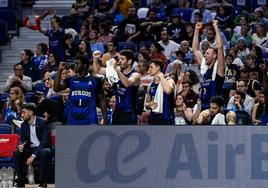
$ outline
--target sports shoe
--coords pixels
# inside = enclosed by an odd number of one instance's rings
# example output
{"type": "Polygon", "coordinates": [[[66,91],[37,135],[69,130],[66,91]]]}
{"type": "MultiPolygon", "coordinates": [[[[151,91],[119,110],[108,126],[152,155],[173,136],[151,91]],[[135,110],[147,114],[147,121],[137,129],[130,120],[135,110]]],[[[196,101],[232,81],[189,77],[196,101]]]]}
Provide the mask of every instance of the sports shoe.
{"type": "Polygon", "coordinates": [[[21,124],[24,122],[20,120],[13,119],[12,121],[14,125],[18,126],[16,127],[21,127],[21,124]]]}
{"type": "Polygon", "coordinates": [[[43,183],[39,184],[37,188],[47,188],[47,184],[43,183]]]}
{"type": "Polygon", "coordinates": [[[25,184],[23,183],[19,183],[15,182],[13,186],[13,188],[24,188],[25,186],[25,184]]]}

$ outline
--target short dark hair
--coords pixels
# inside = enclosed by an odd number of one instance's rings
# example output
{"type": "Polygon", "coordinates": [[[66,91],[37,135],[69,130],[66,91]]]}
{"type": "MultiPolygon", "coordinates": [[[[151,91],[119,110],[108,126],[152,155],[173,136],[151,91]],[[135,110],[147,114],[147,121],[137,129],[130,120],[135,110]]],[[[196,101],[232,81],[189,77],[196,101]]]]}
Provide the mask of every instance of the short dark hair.
{"type": "Polygon", "coordinates": [[[127,60],[132,60],[131,65],[133,65],[135,60],[135,56],[133,52],[134,51],[132,51],[128,49],[123,49],[125,50],[120,51],[120,55],[121,55],[125,56],[127,60]]]}
{"type": "Polygon", "coordinates": [[[245,100],[246,94],[244,92],[237,90],[236,89],[235,94],[236,94],[242,97],[240,98],[243,100],[245,100]]]}
{"type": "Polygon", "coordinates": [[[160,67],[160,71],[162,72],[164,68],[163,62],[161,60],[157,59],[154,59],[150,61],[150,64],[153,63],[158,66],[160,67]]]}
{"type": "Polygon", "coordinates": [[[213,96],[210,101],[210,103],[214,103],[218,105],[220,107],[224,107],[225,101],[223,97],[219,96],[213,96]]]}
{"type": "Polygon", "coordinates": [[[13,66],[13,70],[15,70],[17,66],[18,66],[22,66],[22,69],[23,67],[21,64],[22,63],[17,63],[13,66]]]}
{"type": "Polygon", "coordinates": [[[25,103],[27,104],[23,104],[21,108],[22,109],[31,110],[35,115],[36,109],[36,104],[34,103],[25,103]]]}

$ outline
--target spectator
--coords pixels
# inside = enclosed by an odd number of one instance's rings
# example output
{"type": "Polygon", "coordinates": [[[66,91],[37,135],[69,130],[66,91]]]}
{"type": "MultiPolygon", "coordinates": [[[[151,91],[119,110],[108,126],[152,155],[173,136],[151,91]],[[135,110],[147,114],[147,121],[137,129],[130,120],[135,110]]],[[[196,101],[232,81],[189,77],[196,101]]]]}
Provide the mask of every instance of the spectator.
{"type": "Polygon", "coordinates": [[[18,64],[15,64],[13,68],[14,72],[14,75],[8,77],[7,81],[6,82],[4,87],[4,91],[7,92],[13,87],[18,87],[24,92],[33,90],[32,89],[32,79],[29,77],[24,75],[24,71],[22,66],[19,62],[18,64]]]}
{"type": "Polygon", "coordinates": [[[89,1],[85,0],[75,0],[75,1],[72,5],[72,6],[70,10],[70,16],[64,16],[62,19],[63,23],[65,24],[65,28],[73,28],[77,31],[79,32],[82,24],[83,22],[86,18],[90,12],[90,8],[89,1]]]}
{"type": "Polygon", "coordinates": [[[116,42],[113,40],[112,40],[108,42],[106,46],[107,48],[107,53],[103,54],[101,61],[102,59],[102,66],[105,67],[106,67],[106,62],[112,58],[116,56],[119,57],[119,53],[116,50],[116,42]]]}
{"type": "Polygon", "coordinates": [[[143,35],[143,36],[142,40],[152,42],[161,40],[160,39],[160,35],[159,30],[161,30],[163,26],[164,22],[161,20],[157,19],[156,15],[156,11],[154,9],[150,9],[147,14],[147,16],[142,22],[141,20],[141,24],[140,24],[143,35]]]}
{"type": "Polygon", "coordinates": [[[263,12],[262,8],[257,8],[254,10],[254,14],[257,22],[262,22],[265,26],[267,30],[268,28],[268,20],[264,15],[264,10],[263,12]]]}
{"type": "Polygon", "coordinates": [[[53,135],[54,134],[55,136],[56,132],[56,126],[62,125],[63,119],[63,113],[64,107],[54,100],[47,98],[43,100],[37,105],[36,112],[36,114],[41,117],[44,117],[53,135]]]}
{"type": "MultiPolygon", "coordinates": [[[[246,93],[246,92],[248,88],[245,82],[243,81],[239,81],[237,85],[237,91],[241,91],[241,92],[245,93],[245,97],[243,105],[244,105],[246,110],[249,113],[247,114],[251,114],[254,104],[255,101],[254,98],[253,98],[246,93]]],[[[232,109],[234,102],[234,96],[232,96],[229,101],[227,107],[227,109],[232,110],[232,109]]]]}
{"type": "Polygon", "coordinates": [[[240,72],[239,67],[235,64],[233,64],[234,57],[232,56],[234,55],[229,54],[225,56],[226,72],[225,83],[234,83],[234,82],[239,80],[240,76],[240,72]]]}
{"type": "Polygon", "coordinates": [[[179,95],[177,95],[176,100],[176,106],[174,111],[175,117],[175,125],[185,125],[190,124],[192,117],[192,110],[191,108],[187,108],[184,102],[184,100],[183,96],[179,95]]]}
{"type": "Polygon", "coordinates": [[[98,28],[99,30],[98,39],[97,41],[101,43],[105,46],[113,39],[113,36],[110,31],[109,26],[107,22],[104,22],[99,24],[99,28],[98,28]]]}
{"type": "Polygon", "coordinates": [[[129,7],[128,10],[128,15],[119,25],[116,37],[119,41],[134,42],[139,42],[141,33],[140,25],[140,21],[137,15],[137,12],[135,7],[129,7]]]}
{"type": "Polygon", "coordinates": [[[21,51],[20,58],[20,63],[22,66],[24,71],[24,75],[27,76],[29,76],[32,80],[34,82],[40,79],[40,75],[38,69],[38,67],[35,63],[34,65],[33,59],[34,53],[29,49],[25,49],[21,51]]]}
{"type": "Polygon", "coordinates": [[[25,166],[25,161],[27,158],[26,165],[32,165],[33,161],[39,158],[41,166],[40,173],[40,183],[39,187],[47,187],[49,162],[51,157],[50,130],[45,121],[41,118],[35,115],[35,104],[29,103],[22,106],[21,112],[21,116],[24,121],[21,126],[20,141],[16,151],[13,153],[15,164],[15,170],[17,174],[18,178],[15,182],[15,187],[25,187],[25,179],[23,171],[23,167],[25,166]]]}
{"type": "Polygon", "coordinates": [[[192,44],[192,43],[194,35],[194,24],[190,23],[186,23],[186,29],[187,35],[185,39],[186,40],[190,43],[191,46],[192,44]]]}
{"type": "Polygon", "coordinates": [[[209,101],[212,96],[219,95],[221,94],[221,89],[223,85],[225,76],[225,65],[223,45],[222,36],[219,30],[218,26],[218,22],[219,21],[215,20],[213,22],[213,26],[215,30],[218,47],[218,49],[210,48],[206,51],[205,55],[202,54],[199,48],[199,33],[202,28],[203,24],[199,22],[199,23],[196,24],[195,33],[193,43],[193,47],[192,47],[194,55],[199,65],[201,65],[201,73],[203,77],[203,82],[201,85],[201,99],[203,108],[208,108],[209,104],[209,101]]]}
{"type": "Polygon", "coordinates": [[[166,14],[167,12],[166,13],[167,5],[161,0],[153,0],[153,1],[150,5],[149,3],[149,7],[148,5],[149,9],[154,9],[156,12],[156,18],[160,20],[166,20],[167,16],[166,14]]]}
{"type": "Polygon", "coordinates": [[[233,62],[231,63],[238,66],[239,68],[239,70],[244,69],[244,64],[241,59],[237,56],[238,50],[237,48],[230,48],[229,50],[229,54],[233,56],[234,58],[233,62]]]}
{"type": "Polygon", "coordinates": [[[43,77],[45,73],[48,72],[52,74],[53,75],[55,75],[58,69],[59,63],[60,65],[60,60],[58,55],[56,54],[58,53],[53,52],[49,54],[48,57],[48,61],[47,65],[43,68],[42,73],[43,77]]]}
{"type": "Polygon", "coordinates": [[[165,78],[163,73],[162,73],[164,66],[163,68],[163,63],[159,60],[151,60],[149,68],[149,72],[151,76],[154,76],[154,80],[151,84],[148,90],[146,99],[145,108],[151,110],[148,123],[150,124],[157,125],[173,125],[174,123],[174,95],[175,85],[174,81],[170,78],[165,78]]]}
{"type": "Polygon", "coordinates": [[[185,38],[187,34],[186,32],[186,28],[181,19],[181,15],[175,14],[173,14],[171,19],[171,23],[168,27],[168,31],[170,35],[170,36],[172,39],[173,40],[177,43],[178,43],[182,42],[184,38],[185,38]]]}
{"type": "Polygon", "coordinates": [[[179,44],[178,44],[172,40],[169,39],[169,35],[167,30],[162,30],[161,33],[161,41],[157,42],[164,48],[164,55],[165,55],[167,60],[170,60],[175,53],[175,52],[179,50],[179,44]]]}
{"type": "Polygon", "coordinates": [[[129,13],[128,11],[130,7],[133,7],[133,3],[132,0],[115,0],[112,8],[110,11],[111,14],[114,14],[116,11],[117,10],[120,12],[118,13],[124,17],[122,18],[127,18],[129,13]]]}
{"type": "Polygon", "coordinates": [[[186,80],[187,80],[187,79],[191,81],[191,85],[190,83],[191,88],[195,93],[199,93],[200,86],[199,79],[199,78],[195,71],[191,69],[189,69],[185,72],[184,77],[183,79],[186,80]]]}
{"type": "Polygon", "coordinates": [[[192,11],[193,11],[192,8],[189,8],[189,2],[186,0],[179,0],[178,2],[178,6],[172,10],[171,16],[172,15],[176,15],[174,14],[181,15],[181,17],[184,23],[185,22],[190,22],[192,11]]]}
{"type": "Polygon", "coordinates": [[[41,72],[43,69],[47,64],[48,56],[47,57],[48,47],[46,43],[38,43],[36,47],[36,52],[34,58],[33,56],[33,61],[36,66],[37,66],[40,73],[41,75],[41,72]]]}
{"type": "Polygon", "coordinates": [[[248,56],[247,54],[246,61],[246,68],[248,69],[250,78],[252,79],[250,80],[256,80],[260,82],[261,84],[262,82],[263,76],[263,72],[259,66],[258,66],[256,62],[257,58],[255,55],[253,55],[249,54],[248,56]]]}
{"type": "Polygon", "coordinates": [[[201,112],[198,118],[197,122],[198,124],[207,125],[225,125],[225,117],[223,113],[224,107],[224,99],[220,96],[213,96],[210,100],[210,107],[208,111],[208,109],[201,112]]]}
{"type": "Polygon", "coordinates": [[[215,19],[219,21],[219,27],[221,30],[222,31],[226,31],[228,36],[231,36],[232,32],[232,29],[230,28],[234,28],[232,26],[232,18],[227,9],[227,7],[225,7],[222,5],[217,8],[217,14],[215,18],[215,19]]]}
{"type": "Polygon", "coordinates": [[[250,53],[250,52],[249,48],[246,45],[246,41],[244,37],[239,37],[241,38],[238,38],[236,47],[237,51],[237,57],[238,57],[243,61],[241,62],[245,63],[247,55],[251,54],[250,53]]]}
{"type": "Polygon", "coordinates": [[[266,53],[268,53],[268,34],[267,30],[265,26],[262,22],[257,22],[255,25],[256,30],[256,34],[255,32],[252,37],[253,41],[253,45],[254,44],[257,46],[261,47],[263,52],[266,53]]]}
{"type": "MultiPolygon", "coordinates": [[[[249,21],[247,16],[245,15],[241,15],[239,19],[241,19],[239,21],[239,25],[235,26],[234,30],[233,28],[233,33],[236,34],[241,34],[242,29],[242,25],[249,25],[249,21]]],[[[252,30],[250,28],[249,34],[251,34],[252,30]]]]}
{"type": "Polygon", "coordinates": [[[184,103],[186,106],[186,108],[193,108],[194,106],[197,102],[199,98],[199,95],[193,91],[191,87],[192,87],[192,84],[190,80],[189,79],[182,81],[182,91],[178,94],[183,97],[184,101],[184,103]]]}
{"type": "Polygon", "coordinates": [[[79,39],[80,41],[85,40],[89,41],[90,40],[89,35],[89,34],[92,29],[90,31],[89,29],[89,25],[87,21],[85,21],[81,26],[79,34],[79,39]]]}
{"type": "Polygon", "coordinates": [[[24,96],[22,90],[18,87],[12,87],[10,90],[9,94],[9,98],[7,102],[3,106],[1,114],[0,119],[2,123],[6,123],[10,125],[11,125],[11,133],[14,134],[15,132],[15,128],[13,122],[14,119],[17,120],[20,118],[20,113],[22,105],[25,103],[24,96]]]}
{"type": "Polygon", "coordinates": [[[241,31],[242,32],[238,33],[233,34],[233,35],[231,39],[231,47],[234,47],[238,45],[239,40],[245,39],[244,40],[244,42],[246,47],[250,47],[252,44],[252,37],[249,33],[250,29],[249,25],[245,24],[243,25],[241,25],[241,31]]]}
{"type": "Polygon", "coordinates": [[[72,35],[73,34],[67,33],[65,36],[65,44],[66,48],[65,46],[66,52],[66,62],[71,63],[75,60],[74,59],[79,52],[79,47],[72,35]]]}
{"type": "Polygon", "coordinates": [[[264,92],[260,92],[259,96],[259,100],[258,103],[255,104],[253,109],[252,116],[252,121],[254,125],[260,125],[262,122],[262,120],[268,109],[267,108],[265,101],[265,96],[264,92]]]}
{"type": "Polygon", "coordinates": [[[202,22],[207,23],[212,21],[212,17],[211,10],[210,12],[207,8],[206,10],[206,2],[203,0],[198,0],[196,5],[197,9],[192,12],[191,19],[191,23],[195,23],[194,20],[194,16],[196,12],[200,12],[203,16],[203,18],[202,22]]]}
{"type": "Polygon", "coordinates": [[[103,53],[104,55],[104,47],[102,43],[100,42],[98,42],[98,32],[95,30],[91,30],[90,33],[89,38],[90,36],[90,45],[91,53],[93,53],[95,51],[100,51],[102,55],[103,53]]]}
{"type": "Polygon", "coordinates": [[[65,56],[65,43],[64,39],[65,35],[65,32],[63,28],[61,28],[60,21],[61,21],[59,17],[55,16],[50,19],[51,23],[51,29],[44,29],[40,30],[40,32],[49,37],[49,53],[53,52],[57,53],[60,58],[60,60],[64,60],[65,56]]]}
{"type": "Polygon", "coordinates": [[[87,40],[83,40],[80,42],[78,55],[82,55],[87,57],[89,61],[90,60],[92,59],[92,54],[91,45],[87,40]]]}
{"type": "Polygon", "coordinates": [[[236,91],[234,97],[234,102],[231,107],[231,110],[235,112],[236,114],[236,124],[239,125],[250,125],[251,123],[251,119],[249,114],[246,110],[245,105],[244,107],[245,96],[246,96],[244,92],[240,91],[236,91]]]}
{"type": "Polygon", "coordinates": [[[150,55],[151,59],[158,59],[162,61],[164,68],[163,70],[165,70],[168,64],[166,57],[162,52],[164,51],[164,49],[159,43],[155,42],[156,43],[151,44],[150,49],[150,55]]]}

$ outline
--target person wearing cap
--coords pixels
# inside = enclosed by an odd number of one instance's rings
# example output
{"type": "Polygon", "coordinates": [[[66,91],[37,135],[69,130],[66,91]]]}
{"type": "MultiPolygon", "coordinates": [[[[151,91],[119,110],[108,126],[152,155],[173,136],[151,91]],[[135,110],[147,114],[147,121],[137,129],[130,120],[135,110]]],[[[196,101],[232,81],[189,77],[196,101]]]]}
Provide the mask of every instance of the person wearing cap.
{"type": "Polygon", "coordinates": [[[254,15],[256,19],[257,22],[262,22],[265,26],[267,30],[268,28],[268,20],[264,15],[264,10],[260,7],[256,8],[254,11],[254,15]]]}
{"type": "Polygon", "coordinates": [[[51,155],[51,150],[50,135],[51,135],[49,127],[47,125],[45,120],[35,115],[36,105],[33,103],[27,103],[22,106],[21,111],[21,118],[23,119],[23,123],[21,125],[20,141],[16,151],[13,153],[15,164],[15,171],[18,177],[14,187],[25,187],[25,177],[23,172],[23,168],[25,164],[24,160],[27,159],[26,162],[27,165],[32,165],[37,158],[41,164],[40,174],[39,179],[41,183],[38,187],[47,187],[48,173],[49,162],[51,155]]]}
{"type": "Polygon", "coordinates": [[[238,38],[236,47],[238,51],[237,56],[238,57],[242,60],[245,65],[247,55],[251,54],[250,53],[250,52],[249,48],[246,45],[246,41],[244,37],[239,37],[241,38],[238,38]]]}

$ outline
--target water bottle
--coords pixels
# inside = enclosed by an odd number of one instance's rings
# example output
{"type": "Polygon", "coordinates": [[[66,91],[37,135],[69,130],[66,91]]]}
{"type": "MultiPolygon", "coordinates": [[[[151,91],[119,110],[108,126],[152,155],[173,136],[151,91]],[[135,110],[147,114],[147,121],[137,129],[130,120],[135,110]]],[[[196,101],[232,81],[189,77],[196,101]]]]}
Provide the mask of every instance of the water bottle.
{"type": "Polygon", "coordinates": [[[32,165],[28,165],[27,174],[28,172],[28,183],[30,184],[34,184],[35,183],[34,180],[34,169],[32,165]]]}

